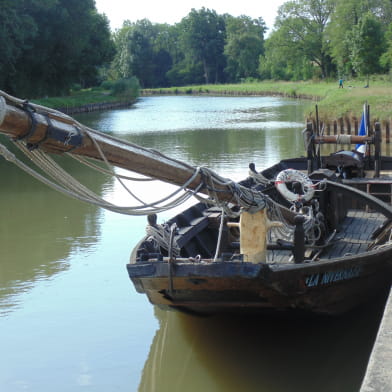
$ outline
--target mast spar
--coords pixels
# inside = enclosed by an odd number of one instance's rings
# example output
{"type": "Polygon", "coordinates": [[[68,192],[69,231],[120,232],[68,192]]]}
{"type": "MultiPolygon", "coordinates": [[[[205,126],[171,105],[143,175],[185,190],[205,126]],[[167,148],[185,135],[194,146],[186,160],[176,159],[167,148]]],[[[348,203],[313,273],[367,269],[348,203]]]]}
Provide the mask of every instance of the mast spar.
{"type": "Polygon", "coordinates": [[[203,193],[218,199],[217,202],[229,202],[243,206],[247,209],[252,208],[261,209],[265,207],[266,196],[259,192],[242,186],[228,179],[223,178],[206,168],[196,168],[183,162],[168,157],[152,149],[145,148],[113,137],[84,126],[71,117],[60,112],[46,107],[30,103],[11,96],[0,90],[0,132],[15,140],[23,140],[29,149],[38,149],[46,153],[53,153],[57,154],[68,153],[98,160],[106,160],[112,165],[132,171],[136,173],[179,186],[186,184],[188,189],[203,193]],[[207,173],[209,181],[205,182],[207,173]]]}

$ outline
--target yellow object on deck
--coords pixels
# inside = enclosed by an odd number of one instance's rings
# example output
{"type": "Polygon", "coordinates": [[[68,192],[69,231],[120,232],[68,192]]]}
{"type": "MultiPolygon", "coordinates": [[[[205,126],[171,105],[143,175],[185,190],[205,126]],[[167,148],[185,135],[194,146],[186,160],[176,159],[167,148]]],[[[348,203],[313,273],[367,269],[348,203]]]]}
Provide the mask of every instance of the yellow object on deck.
{"type": "Polygon", "coordinates": [[[243,256],[243,260],[246,262],[250,262],[257,263],[266,261],[267,241],[267,234],[269,229],[273,227],[281,227],[283,223],[269,220],[266,214],[266,209],[265,209],[252,213],[245,211],[242,212],[240,218],[240,222],[235,224],[231,223],[228,225],[239,227],[240,231],[240,252],[243,256]]]}

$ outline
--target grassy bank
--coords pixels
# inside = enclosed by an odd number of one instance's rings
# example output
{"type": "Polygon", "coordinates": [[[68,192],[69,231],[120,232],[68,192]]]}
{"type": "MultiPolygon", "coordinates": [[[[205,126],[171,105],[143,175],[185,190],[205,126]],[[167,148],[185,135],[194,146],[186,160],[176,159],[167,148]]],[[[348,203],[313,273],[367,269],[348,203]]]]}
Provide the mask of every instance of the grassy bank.
{"type": "Polygon", "coordinates": [[[73,108],[80,107],[91,104],[125,102],[133,102],[137,97],[134,92],[129,94],[119,95],[114,94],[109,90],[101,88],[91,88],[72,92],[70,95],[58,97],[51,97],[32,100],[34,103],[56,109],[59,108],[73,108]]]}
{"type": "Polygon", "coordinates": [[[66,107],[75,107],[93,103],[112,102],[119,100],[117,97],[111,95],[107,92],[103,90],[99,89],[89,89],[73,92],[71,95],[58,97],[51,97],[39,99],[34,99],[34,104],[35,103],[53,108],[66,107]]]}
{"type": "Polygon", "coordinates": [[[360,117],[364,103],[367,102],[370,106],[372,119],[379,120],[389,120],[392,116],[392,83],[386,76],[385,79],[381,78],[371,81],[368,88],[363,87],[367,83],[361,80],[344,81],[344,89],[338,89],[338,81],[330,82],[320,82],[308,81],[300,82],[268,81],[251,83],[216,85],[207,85],[167,88],[148,90],[143,90],[141,94],[194,94],[239,95],[278,95],[296,98],[303,98],[310,99],[308,115],[313,113],[316,101],[318,105],[320,117],[325,120],[338,118],[348,116],[360,117]]]}
{"type": "MultiPolygon", "coordinates": [[[[309,107],[306,114],[308,116],[314,114],[316,102],[319,107],[319,115],[322,120],[331,120],[343,117],[360,117],[364,103],[367,102],[370,106],[372,120],[389,121],[392,117],[392,81],[387,77],[383,78],[379,77],[375,80],[371,80],[369,88],[364,88],[366,82],[358,79],[345,81],[343,89],[338,89],[338,81],[328,82],[321,82],[309,81],[299,82],[267,81],[250,83],[215,85],[217,84],[141,90],[143,95],[155,94],[200,94],[223,95],[277,95],[295,98],[309,99],[309,107]]],[[[34,100],[35,103],[53,108],[77,107],[89,104],[108,102],[129,102],[135,100],[134,96],[119,97],[102,88],[89,89],[77,91],[68,96],[62,97],[56,97],[34,100]]]]}

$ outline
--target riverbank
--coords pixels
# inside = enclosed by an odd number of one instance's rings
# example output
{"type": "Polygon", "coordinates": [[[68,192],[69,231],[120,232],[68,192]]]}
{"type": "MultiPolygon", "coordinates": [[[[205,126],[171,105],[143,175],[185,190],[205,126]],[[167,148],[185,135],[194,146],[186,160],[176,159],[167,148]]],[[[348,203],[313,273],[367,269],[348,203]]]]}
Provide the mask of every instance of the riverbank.
{"type": "Polygon", "coordinates": [[[371,110],[371,118],[375,121],[389,121],[391,117],[391,111],[390,107],[392,94],[392,82],[387,78],[380,77],[372,81],[367,88],[364,81],[357,79],[344,82],[344,88],[339,88],[338,82],[300,81],[301,82],[267,81],[250,83],[215,85],[205,85],[151,89],[145,89],[141,91],[141,95],[174,94],[200,95],[200,94],[237,96],[242,95],[281,96],[309,100],[308,116],[314,115],[315,102],[318,102],[320,119],[324,121],[329,121],[341,118],[354,117],[360,117],[364,102],[369,103],[371,110]]]}
{"type": "Polygon", "coordinates": [[[73,92],[70,95],[58,97],[51,97],[32,100],[34,103],[61,111],[67,114],[74,114],[94,111],[103,110],[108,110],[123,107],[128,107],[135,103],[137,96],[133,95],[118,96],[113,94],[109,91],[101,88],[91,88],[73,92]]]}
{"type": "MultiPolygon", "coordinates": [[[[392,94],[392,81],[386,76],[372,80],[369,86],[365,87],[365,81],[358,79],[344,81],[344,88],[339,88],[337,81],[302,81],[298,82],[276,81],[269,81],[234,84],[218,84],[149,89],[140,90],[140,96],[173,94],[179,95],[258,96],[280,96],[308,100],[309,104],[305,114],[306,118],[314,117],[315,103],[319,105],[319,117],[321,121],[330,122],[340,119],[360,118],[363,106],[366,101],[370,106],[371,121],[391,122],[392,114],[390,107],[392,94]]],[[[54,97],[34,100],[35,103],[64,111],[69,114],[98,110],[105,110],[113,108],[131,106],[136,100],[138,96],[119,97],[101,88],[96,88],[74,92],[70,96],[60,97],[54,97]]]]}

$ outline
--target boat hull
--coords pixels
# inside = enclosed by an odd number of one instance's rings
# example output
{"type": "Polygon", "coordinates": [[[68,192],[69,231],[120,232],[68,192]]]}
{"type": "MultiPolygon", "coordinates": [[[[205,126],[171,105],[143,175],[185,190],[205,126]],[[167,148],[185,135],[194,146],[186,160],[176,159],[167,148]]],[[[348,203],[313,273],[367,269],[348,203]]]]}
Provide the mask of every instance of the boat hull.
{"type": "Polygon", "coordinates": [[[265,313],[300,312],[333,315],[346,312],[370,300],[390,287],[392,274],[392,249],[387,249],[383,251],[376,251],[354,256],[320,262],[287,265],[241,262],[222,262],[200,263],[178,262],[171,264],[167,262],[131,262],[127,267],[129,275],[138,292],[146,294],[150,302],[164,308],[170,308],[200,314],[229,313],[265,313]]]}
{"type": "MultiPolygon", "coordinates": [[[[268,238],[267,246],[259,252],[260,236],[253,235],[269,224],[258,217],[256,228],[242,219],[222,222],[221,210],[197,204],[166,222],[166,228],[177,225],[178,231],[174,235],[181,255],[169,256],[168,243],[165,248],[154,246],[155,236],[144,238],[134,251],[127,267],[129,275],[138,292],[146,294],[151,303],[162,307],[200,314],[233,313],[301,313],[335,315],[347,312],[373,299],[390,288],[392,279],[392,207],[374,196],[361,191],[362,182],[357,190],[354,184],[346,185],[334,178],[335,174],[329,170],[320,169],[309,177],[316,182],[324,181],[325,185],[315,197],[315,215],[320,219],[317,233],[322,240],[306,247],[304,233],[301,228],[286,242],[277,234],[268,238]],[[213,262],[221,227],[220,255],[213,262]]],[[[293,225],[296,221],[290,204],[281,197],[274,186],[267,185],[261,190],[281,207],[277,219],[293,225]]],[[[288,167],[303,169],[306,159],[284,160],[261,173],[266,178],[273,178],[288,167]]],[[[253,187],[252,180],[248,178],[242,184],[246,187],[253,187]]]]}

